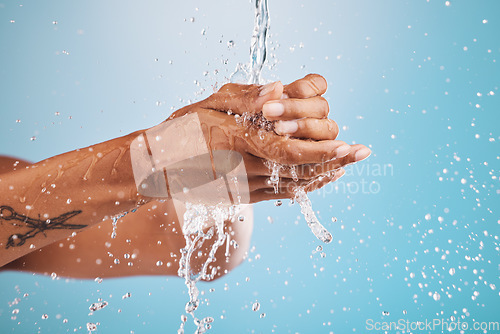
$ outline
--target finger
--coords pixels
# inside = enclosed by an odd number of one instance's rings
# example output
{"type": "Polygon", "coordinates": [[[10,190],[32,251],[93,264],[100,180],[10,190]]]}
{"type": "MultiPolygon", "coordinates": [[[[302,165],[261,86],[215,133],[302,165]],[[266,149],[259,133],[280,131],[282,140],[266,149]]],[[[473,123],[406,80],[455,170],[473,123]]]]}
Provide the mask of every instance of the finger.
{"type": "MultiPolygon", "coordinates": [[[[371,154],[371,150],[365,146],[360,144],[356,144],[351,146],[351,152],[347,155],[341,158],[330,161],[325,163],[319,164],[312,164],[300,165],[295,167],[295,174],[298,178],[305,179],[311,179],[331,172],[340,169],[357,162],[365,159],[371,154]]],[[[281,174],[286,177],[293,172],[289,170],[281,174]]]]}
{"type": "Polygon", "coordinates": [[[278,120],[283,120],[300,119],[305,117],[322,119],[327,117],[329,110],[328,102],[322,96],[318,96],[305,99],[296,99],[294,98],[270,101],[264,104],[262,108],[263,114],[265,118],[271,121],[278,120]]]}
{"type": "MultiPolygon", "coordinates": [[[[272,189],[274,192],[274,184],[270,180],[269,176],[250,176],[248,180],[249,191],[252,192],[263,189],[272,189]]],[[[285,188],[290,187],[291,190],[298,186],[307,187],[311,182],[311,180],[301,179],[297,179],[295,180],[291,178],[280,177],[278,185],[279,192],[283,192],[285,188]]]]}
{"type": "MultiPolygon", "coordinates": [[[[323,163],[315,164],[304,164],[292,166],[293,168],[293,173],[291,166],[284,166],[279,173],[281,177],[292,178],[292,177],[309,180],[320,175],[328,173],[362,160],[369,156],[371,152],[366,146],[359,144],[350,146],[350,153],[346,156],[323,163]]],[[[271,170],[266,165],[264,159],[247,154],[245,156],[245,163],[246,169],[249,175],[271,176],[271,170]]]]}
{"type": "Polygon", "coordinates": [[[350,151],[350,146],[341,141],[335,140],[308,141],[275,135],[277,138],[274,143],[269,143],[260,147],[260,151],[253,151],[255,147],[249,147],[251,153],[257,156],[283,164],[288,165],[295,165],[307,163],[321,163],[347,155],[350,151]]]}
{"type": "MultiPolygon", "coordinates": [[[[289,198],[293,198],[295,194],[293,183],[290,183],[285,186],[280,187],[280,191],[275,194],[273,189],[259,189],[250,193],[250,202],[254,203],[267,200],[272,200],[289,198]]],[[[318,189],[331,182],[334,182],[341,178],[345,173],[343,169],[333,175],[322,179],[310,184],[304,189],[308,192],[318,189]]]]}
{"type": "Polygon", "coordinates": [[[230,83],[223,86],[217,93],[213,94],[205,100],[200,102],[200,107],[214,110],[227,112],[228,111],[241,115],[245,113],[255,114],[261,111],[264,104],[265,103],[272,100],[279,100],[283,93],[283,85],[278,81],[263,86],[255,85],[246,85],[230,83]]]}
{"type": "Polygon", "coordinates": [[[336,140],[325,140],[317,141],[297,139],[278,135],[273,132],[250,127],[245,129],[244,140],[238,141],[237,143],[241,151],[249,153],[264,159],[287,165],[296,165],[308,163],[321,163],[347,155],[350,151],[350,146],[342,141],[336,140]]]}
{"type": "Polygon", "coordinates": [[[288,135],[297,138],[304,138],[316,140],[333,140],[337,137],[339,130],[338,125],[332,119],[323,119],[305,118],[300,120],[280,121],[276,122],[274,128],[276,133],[280,135],[288,135]]]}
{"type": "Polygon", "coordinates": [[[327,88],[327,82],[325,78],[320,75],[316,74],[309,74],[303,78],[293,82],[291,84],[284,86],[284,93],[286,97],[293,98],[308,98],[316,96],[322,95],[326,92],[327,88]]]}
{"type": "Polygon", "coordinates": [[[345,175],[345,171],[342,167],[338,170],[334,172],[336,173],[330,175],[317,177],[314,181],[310,182],[305,188],[306,193],[307,192],[311,192],[318,189],[322,188],[324,186],[329,183],[334,182],[339,179],[343,176],[345,175]]]}
{"type": "MultiPolygon", "coordinates": [[[[332,179],[337,173],[341,173],[342,175],[346,172],[342,169],[337,170],[328,172],[322,175],[319,175],[312,179],[296,179],[285,177],[280,177],[278,185],[279,192],[284,192],[287,188],[292,190],[298,187],[303,187],[306,189],[313,184],[323,180],[326,178],[332,179]]],[[[269,176],[250,176],[248,180],[249,191],[252,192],[263,189],[272,189],[274,192],[275,186],[270,180],[269,176]]]]}

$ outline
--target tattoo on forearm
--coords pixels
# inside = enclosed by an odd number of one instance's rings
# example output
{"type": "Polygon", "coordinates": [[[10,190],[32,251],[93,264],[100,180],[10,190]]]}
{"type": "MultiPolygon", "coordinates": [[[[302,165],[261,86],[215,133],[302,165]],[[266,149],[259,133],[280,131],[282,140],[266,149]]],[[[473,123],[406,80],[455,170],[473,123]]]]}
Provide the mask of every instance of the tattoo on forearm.
{"type": "Polygon", "coordinates": [[[48,219],[34,218],[19,214],[12,208],[8,206],[0,206],[0,221],[11,221],[10,223],[15,226],[25,226],[30,228],[25,234],[17,233],[9,236],[6,246],[6,250],[10,247],[16,247],[24,245],[27,239],[34,238],[37,234],[41,233],[46,236],[45,231],[49,230],[74,229],[83,229],[88,225],[76,224],[67,224],[66,221],[82,212],[81,210],[78,210],[65,213],[57,217],[48,219]]]}

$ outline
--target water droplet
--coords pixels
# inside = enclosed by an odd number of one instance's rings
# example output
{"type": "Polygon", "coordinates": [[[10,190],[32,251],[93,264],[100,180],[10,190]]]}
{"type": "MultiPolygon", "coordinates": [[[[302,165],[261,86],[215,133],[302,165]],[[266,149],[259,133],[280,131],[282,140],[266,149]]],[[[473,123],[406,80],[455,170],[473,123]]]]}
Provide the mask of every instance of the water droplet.
{"type": "Polygon", "coordinates": [[[455,273],[455,268],[450,268],[449,270],[449,274],[453,276],[455,273]]]}
{"type": "Polygon", "coordinates": [[[195,311],[197,309],[199,304],[199,300],[195,300],[193,301],[188,301],[190,302],[186,303],[185,310],[187,313],[191,313],[195,311]]]}
{"type": "Polygon", "coordinates": [[[94,281],[98,283],[98,284],[102,283],[103,279],[100,277],[96,277],[94,281]]]}
{"type": "Polygon", "coordinates": [[[57,277],[57,275],[54,271],[51,275],[52,280],[55,280],[57,277]]]}
{"type": "Polygon", "coordinates": [[[40,317],[45,320],[46,318],[47,320],[49,316],[48,315],[48,314],[44,314],[40,317]]]}
{"type": "Polygon", "coordinates": [[[156,264],[156,266],[160,266],[164,264],[163,263],[162,261],[157,261],[156,264]]]}
{"type": "Polygon", "coordinates": [[[258,311],[260,308],[260,303],[258,302],[254,302],[252,306],[252,310],[254,311],[258,311]]]}
{"type": "Polygon", "coordinates": [[[439,293],[437,292],[435,292],[432,296],[435,301],[436,301],[440,300],[440,296],[441,297],[439,293]]]}
{"type": "Polygon", "coordinates": [[[90,311],[93,312],[100,310],[104,308],[108,305],[108,303],[107,301],[103,301],[101,302],[93,303],[89,308],[90,311]]]}
{"type": "Polygon", "coordinates": [[[87,323],[86,325],[87,329],[89,332],[93,332],[93,331],[97,330],[97,324],[93,323],[87,323]]]}
{"type": "Polygon", "coordinates": [[[32,136],[30,139],[31,141],[35,141],[36,140],[36,136],[32,136]]]}
{"type": "Polygon", "coordinates": [[[131,297],[131,293],[129,292],[128,292],[122,296],[122,299],[126,299],[131,297]]]}
{"type": "Polygon", "coordinates": [[[265,318],[266,317],[266,313],[262,313],[261,315],[260,313],[260,318],[265,318]]]}
{"type": "Polygon", "coordinates": [[[276,202],[275,200],[275,206],[279,206],[278,207],[282,205],[282,201],[281,200],[277,200],[276,202]]]}

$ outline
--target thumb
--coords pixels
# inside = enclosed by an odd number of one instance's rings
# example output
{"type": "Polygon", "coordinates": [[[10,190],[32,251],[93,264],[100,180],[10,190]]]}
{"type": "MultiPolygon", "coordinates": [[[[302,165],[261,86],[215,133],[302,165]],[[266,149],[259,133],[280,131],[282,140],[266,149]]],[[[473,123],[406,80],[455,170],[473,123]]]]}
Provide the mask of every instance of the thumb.
{"type": "Polygon", "coordinates": [[[283,86],[281,82],[277,81],[262,86],[256,85],[246,85],[230,83],[223,86],[219,91],[200,103],[202,107],[225,112],[229,111],[241,115],[246,112],[247,113],[255,114],[262,111],[262,107],[266,102],[280,99],[283,93],[283,86]]]}

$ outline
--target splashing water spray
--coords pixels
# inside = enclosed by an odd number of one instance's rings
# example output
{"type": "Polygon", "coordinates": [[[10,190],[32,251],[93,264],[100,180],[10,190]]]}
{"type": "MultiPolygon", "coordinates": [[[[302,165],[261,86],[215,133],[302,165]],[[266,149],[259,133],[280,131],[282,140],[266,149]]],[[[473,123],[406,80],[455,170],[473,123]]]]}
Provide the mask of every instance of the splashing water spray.
{"type": "MultiPolygon", "coordinates": [[[[214,319],[210,317],[199,319],[194,315],[200,304],[199,291],[196,285],[200,280],[213,280],[217,274],[217,269],[213,264],[209,272],[209,265],[216,261],[216,251],[227,241],[225,256],[229,256],[229,245],[236,247],[236,242],[230,240],[230,234],[224,231],[226,222],[244,221],[244,217],[239,215],[242,203],[249,203],[248,181],[242,156],[236,151],[211,151],[206,144],[200,122],[197,115],[193,113],[158,125],[137,136],[130,146],[131,159],[135,182],[139,193],[147,197],[167,198],[171,196],[178,213],[184,211],[182,229],[186,245],[180,251],[178,275],[183,278],[188,289],[189,299],[185,306],[185,314],[181,314],[181,323],[177,334],[182,334],[189,315],[197,328],[194,334],[202,334],[209,330],[214,319]],[[175,151],[176,146],[170,146],[186,136],[186,132],[200,140],[191,142],[189,147],[184,145],[182,151],[175,151]],[[164,159],[165,149],[177,153],[168,159],[164,159]],[[207,256],[203,263],[195,262],[203,256],[207,256]],[[203,166],[211,166],[210,170],[204,170],[203,166]],[[211,239],[211,245],[204,244],[211,239]]],[[[267,38],[270,22],[267,0],[256,0],[255,23],[252,39],[250,65],[239,65],[231,77],[232,82],[238,76],[244,75],[250,84],[264,84],[261,73],[267,57],[267,38]]],[[[334,176],[331,172],[314,179],[305,185],[296,187],[293,201],[298,203],[310,229],[318,239],[326,243],[332,242],[333,237],[321,224],[315,215],[305,189],[313,183],[325,177],[334,176]]],[[[296,166],[286,166],[274,161],[267,161],[266,165],[272,174],[269,180],[276,194],[279,190],[280,170],[287,169],[296,183],[298,179],[296,166]]],[[[262,134],[266,131],[273,131],[274,125],[259,113],[255,115],[243,115],[237,118],[238,123],[258,127],[262,134]]],[[[112,239],[116,238],[116,224],[126,212],[113,218],[112,239]]]]}
{"type": "MultiPolygon", "coordinates": [[[[218,272],[214,266],[208,273],[209,264],[216,260],[215,255],[218,248],[224,244],[228,236],[224,231],[224,221],[234,221],[239,212],[240,196],[237,196],[238,202],[232,205],[222,204],[213,205],[186,203],[186,210],[184,214],[183,230],[186,246],[181,249],[181,257],[179,264],[178,275],[183,278],[188,289],[189,299],[185,307],[186,315],[181,315],[181,324],[177,334],[182,334],[189,314],[192,318],[197,328],[195,334],[205,333],[211,327],[213,317],[206,317],[200,320],[194,314],[200,303],[199,292],[195,284],[201,280],[212,280],[218,272]],[[193,254],[198,254],[205,241],[215,238],[205,261],[197,272],[192,265],[193,254]]],[[[268,7],[268,0],[255,0],[255,23],[251,42],[250,59],[250,65],[238,64],[236,70],[231,76],[231,81],[241,81],[242,76],[246,77],[249,84],[265,84],[261,76],[261,72],[267,57],[267,38],[270,22],[268,7]]],[[[298,186],[295,190],[294,201],[298,203],[310,229],[318,239],[326,243],[332,242],[333,237],[321,224],[313,211],[311,202],[306,194],[305,187],[318,179],[315,179],[305,186],[298,186]]],[[[286,166],[273,161],[267,161],[266,165],[271,171],[270,181],[276,194],[279,190],[280,170],[288,169],[294,181],[298,181],[296,166],[286,166]]],[[[273,131],[273,123],[264,119],[261,113],[258,115],[242,115],[243,121],[248,121],[264,130],[273,131]]],[[[238,177],[231,179],[238,190],[238,177]]]]}
{"type": "MultiPolygon", "coordinates": [[[[231,77],[231,80],[238,80],[242,72],[247,74],[249,84],[266,84],[262,77],[261,72],[267,58],[267,42],[268,32],[270,25],[270,18],[268,8],[268,0],[256,0],[255,23],[251,42],[250,59],[250,63],[247,70],[243,64],[238,64],[237,68],[231,77]]],[[[298,203],[309,227],[315,236],[324,243],[328,243],[333,240],[333,236],[319,221],[312,208],[312,204],[306,193],[305,188],[312,183],[319,179],[315,178],[305,186],[297,186],[294,190],[294,202],[298,203]]],[[[296,166],[286,166],[274,161],[266,161],[266,165],[269,169],[271,174],[269,181],[273,185],[275,193],[279,192],[280,170],[288,169],[294,181],[298,181],[296,166]]],[[[261,128],[272,131],[273,127],[272,123],[264,119],[262,114],[256,116],[243,115],[243,120],[248,121],[261,128]]],[[[327,176],[331,177],[333,172],[318,177],[320,178],[327,176]]]]}
{"type": "MultiPolygon", "coordinates": [[[[225,221],[232,220],[238,210],[237,206],[220,205],[212,206],[201,204],[186,203],[186,210],[184,216],[184,223],[183,230],[186,246],[181,249],[181,258],[179,262],[179,266],[178,275],[185,279],[185,283],[188,289],[189,300],[185,306],[186,313],[192,317],[193,321],[197,328],[195,334],[205,333],[210,327],[214,319],[209,316],[199,320],[194,313],[200,304],[199,293],[196,283],[202,280],[212,280],[218,272],[214,266],[208,274],[208,268],[209,264],[215,261],[215,254],[217,250],[226,240],[227,233],[224,233],[224,225],[225,221]],[[192,267],[192,255],[198,253],[205,241],[212,239],[215,234],[215,240],[211,246],[207,258],[197,273],[192,267]],[[210,222],[215,223],[205,233],[204,231],[210,222]]],[[[178,333],[180,334],[184,333],[184,327],[188,317],[184,313],[181,317],[181,324],[178,333]]]]}

